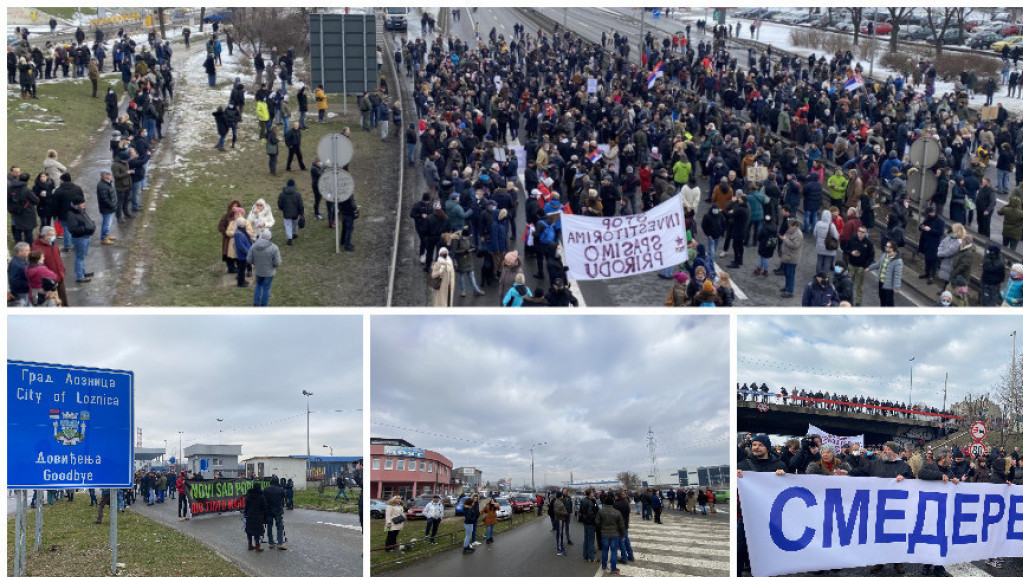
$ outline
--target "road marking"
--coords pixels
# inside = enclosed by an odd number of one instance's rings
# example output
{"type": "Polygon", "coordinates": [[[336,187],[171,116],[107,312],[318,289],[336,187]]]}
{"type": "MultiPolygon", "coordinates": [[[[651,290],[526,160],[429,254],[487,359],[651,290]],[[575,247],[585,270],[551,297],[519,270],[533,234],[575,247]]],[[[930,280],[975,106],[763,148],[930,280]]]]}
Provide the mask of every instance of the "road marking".
{"type": "Polygon", "coordinates": [[[353,525],[334,523],[329,522],[317,521],[316,524],[320,524],[332,526],[347,529],[353,530],[362,531],[362,527],[353,525]]]}
{"type": "Polygon", "coordinates": [[[749,298],[739,287],[734,281],[730,281],[731,286],[734,292],[736,297],[740,300],[748,300],[749,298]]]}
{"type": "MultiPolygon", "coordinates": [[[[623,577],[706,577],[703,575],[696,575],[692,573],[687,573],[675,570],[667,571],[647,568],[637,567],[630,563],[624,566],[620,565],[617,567],[621,570],[623,577]]],[[[599,569],[594,577],[601,577],[605,572],[599,569]]]]}
{"type": "MultiPolygon", "coordinates": [[[[633,535],[642,536],[644,542],[653,542],[671,544],[685,544],[690,543],[694,545],[698,544],[703,545],[710,545],[714,546],[727,545],[731,539],[727,534],[717,538],[705,538],[701,536],[674,536],[668,537],[660,535],[654,536],[648,536],[641,531],[637,533],[634,528],[630,526],[630,537],[633,535]]],[[[692,549],[693,547],[687,545],[685,549],[692,549]]]]}
{"type": "Polygon", "coordinates": [[[694,558],[681,559],[677,557],[644,553],[637,556],[637,561],[646,561],[670,565],[695,567],[707,569],[719,569],[728,570],[730,567],[730,562],[728,558],[722,561],[712,561],[704,559],[694,558]]]}
{"type": "Polygon", "coordinates": [[[977,567],[971,563],[962,563],[945,567],[945,570],[954,577],[991,577],[991,574],[977,567]]]}
{"type": "MultiPolygon", "coordinates": [[[[716,558],[727,563],[730,559],[730,554],[727,546],[729,542],[726,540],[722,541],[709,543],[715,546],[724,546],[723,550],[712,551],[708,551],[706,547],[700,546],[689,546],[658,543],[652,551],[659,552],[698,553],[704,557],[716,558]]],[[[654,545],[651,539],[644,539],[643,545],[637,545],[633,547],[637,552],[645,552],[648,549],[644,546],[645,544],[654,545]]],[[[644,553],[643,558],[647,558],[644,553]]]]}

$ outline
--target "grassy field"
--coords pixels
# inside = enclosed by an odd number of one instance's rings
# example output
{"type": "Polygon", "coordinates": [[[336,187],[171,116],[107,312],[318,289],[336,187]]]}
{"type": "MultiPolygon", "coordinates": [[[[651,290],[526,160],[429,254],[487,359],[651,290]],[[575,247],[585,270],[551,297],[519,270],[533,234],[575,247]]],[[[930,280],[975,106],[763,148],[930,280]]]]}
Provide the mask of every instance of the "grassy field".
{"type": "Polygon", "coordinates": [[[327,486],[321,494],[316,488],[311,488],[301,491],[296,491],[294,497],[295,508],[358,514],[358,501],[361,497],[361,492],[357,489],[347,489],[346,493],[350,502],[346,504],[343,499],[333,500],[338,488],[327,486]]]}
{"type": "MultiPolygon", "coordinates": [[[[20,166],[34,178],[41,169],[47,150],[52,148],[58,152],[58,158],[65,166],[70,166],[78,155],[85,150],[90,139],[107,123],[103,97],[91,99],[91,83],[86,79],[85,80],[41,81],[37,86],[38,99],[22,100],[17,86],[7,88],[7,135],[8,149],[7,164],[20,166]]],[[[103,77],[100,82],[101,94],[114,75],[110,74],[103,77]]]]}
{"type": "Polygon", "coordinates": [[[97,14],[97,9],[89,7],[74,8],[72,7],[52,7],[48,8],[37,8],[40,11],[58,18],[67,19],[72,19],[77,12],[83,13],[81,14],[92,15],[97,14]]]}
{"type": "MultiPolygon", "coordinates": [[[[96,509],[88,505],[89,499],[87,493],[79,493],[73,503],[62,501],[44,508],[43,538],[40,552],[34,552],[35,510],[30,510],[28,516],[29,533],[26,543],[29,548],[27,575],[44,577],[98,577],[109,574],[111,559],[109,547],[109,508],[105,512],[102,525],[95,525],[96,509]]],[[[135,513],[129,511],[118,515],[118,562],[125,565],[122,574],[138,577],[162,577],[166,575],[201,575],[205,577],[244,577],[244,573],[195,540],[135,513]]],[[[13,560],[15,529],[14,517],[9,517],[7,525],[8,575],[13,574],[13,560]]]]}
{"type": "Polygon", "coordinates": [[[383,306],[397,188],[397,153],[401,131],[392,126],[390,139],[382,143],[378,133],[359,130],[354,101],[349,103],[349,116],[341,116],[341,97],[330,96],[330,110],[338,115],[321,125],[315,122],[315,111],[307,120],[308,129],[302,133],[302,149],[307,168],[316,155],[317,142],[325,135],[351,125],[355,154],[349,169],[355,181],[355,196],[360,209],[353,240],[357,251],[334,253],[335,233],[324,220],[314,220],[313,199],[310,174],[299,170],[296,160],[292,172],[285,172],[287,150],[281,138],[277,177],[270,177],[264,144],[255,139],[258,133],[250,104],[239,132],[238,148],[220,152],[214,150],[215,136],[211,120],[209,144],[179,163],[185,168],[172,170],[163,185],[156,214],[141,253],[148,262],[142,285],[129,298],[131,304],[159,306],[251,306],[253,288],[236,288],[235,275],[228,275],[221,261],[221,240],[216,226],[230,199],[239,199],[247,213],[258,198],[264,198],[274,213],[273,240],[281,249],[283,263],[278,270],[272,288],[271,306],[383,306]],[[288,179],[293,177],[305,203],[307,227],[299,232],[294,246],[286,246],[283,218],[277,207],[277,198],[288,179]]]}
{"type": "MultiPolygon", "coordinates": [[[[409,550],[399,553],[397,559],[394,552],[383,551],[387,533],[383,519],[371,519],[370,527],[371,572],[376,574],[404,567],[441,552],[462,548],[464,536],[464,525],[461,517],[446,517],[442,521],[437,533],[437,545],[430,545],[428,540],[422,541],[426,523],[423,519],[411,520],[406,522],[398,538],[399,543],[407,543],[413,540],[420,540],[409,550]]],[[[495,527],[495,542],[499,535],[539,519],[534,512],[516,513],[511,520],[500,521],[495,527]]],[[[486,530],[481,519],[477,529],[477,540],[482,542],[486,530]]]]}

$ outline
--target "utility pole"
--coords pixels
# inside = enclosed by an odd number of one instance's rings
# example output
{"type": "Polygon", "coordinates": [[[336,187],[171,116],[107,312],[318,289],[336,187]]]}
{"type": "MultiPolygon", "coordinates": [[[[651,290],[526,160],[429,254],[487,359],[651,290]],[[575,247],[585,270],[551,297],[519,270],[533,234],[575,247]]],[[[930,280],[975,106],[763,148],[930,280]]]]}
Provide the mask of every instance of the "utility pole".
{"type": "Polygon", "coordinates": [[[1011,413],[1009,417],[1011,423],[1012,421],[1014,429],[1018,427],[1017,421],[1019,417],[1018,412],[1019,406],[1019,395],[1018,386],[1015,379],[1015,355],[1016,347],[1015,343],[1016,337],[1015,329],[1011,334],[1013,340],[1013,344],[1010,374],[1009,405],[1011,413]]]}
{"type": "Polygon", "coordinates": [[[870,67],[869,76],[873,77],[874,62],[875,56],[875,49],[877,30],[877,9],[875,6],[873,14],[873,21],[871,33],[870,58],[870,67]]]}
{"type": "Polygon", "coordinates": [[[944,413],[946,409],[947,395],[947,390],[948,374],[946,371],[945,380],[942,411],[944,413]]]}
{"type": "Polygon", "coordinates": [[[657,475],[656,452],[657,444],[656,439],[651,427],[649,427],[647,435],[647,445],[649,452],[651,462],[650,473],[650,477],[652,480],[652,486],[657,485],[657,475]]]}
{"type": "Polygon", "coordinates": [[[302,393],[307,399],[307,456],[306,461],[307,477],[308,479],[309,463],[311,454],[310,439],[310,397],[314,394],[303,389],[302,393]]]}
{"type": "Polygon", "coordinates": [[[913,364],[915,360],[915,356],[909,360],[910,366],[910,384],[909,405],[912,410],[912,399],[913,377],[913,364]]]}
{"type": "Polygon", "coordinates": [[[534,449],[536,447],[546,445],[547,441],[534,443],[530,448],[531,460],[530,472],[532,489],[535,493],[536,490],[535,481],[535,472],[534,449]]]}
{"type": "MultiPolygon", "coordinates": [[[[219,425],[219,444],[223,444],[222,438],[222,434],[223,430],[222,429],[222,425],[219,425]]],[[[222,423],[225,419],[218,418],[216,419],[218,423],[222,423]]]]}
{"type": "Polygon", "coordinates": [[[179,451],[178,455],[179,467],[183,467],[183,460],[182,443],[182,439],[183,431],[178,431],[179,437],[179,451]]]}

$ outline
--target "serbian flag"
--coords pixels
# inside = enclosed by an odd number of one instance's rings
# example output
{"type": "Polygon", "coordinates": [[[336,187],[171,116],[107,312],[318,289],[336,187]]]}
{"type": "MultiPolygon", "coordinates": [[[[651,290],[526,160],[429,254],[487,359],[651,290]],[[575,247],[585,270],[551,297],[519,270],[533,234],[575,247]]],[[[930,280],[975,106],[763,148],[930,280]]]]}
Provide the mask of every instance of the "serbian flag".
{"type": "Polygon", "coordinates": [[[851,92],[865,85],[861,75],[857,74],[858,75],[851,76],[844,82],[843,87],[846,91],[851,92]]]}
{"type": "Polygon", "coordinates": [[[704,57],[701,62],[707,74],[712,74],[715,70],[713,62],[709,57],[704,57]]]}
{"type": "Polygon", "coordinates": [[[602,154],[599,149],[595,148],[588,156],[589,161],[594,164],[602,158],[602,154]]]}
{"type": "Polygon", "coordinates": [[[645,49],[644,49],[641,55],[641,62],[644,66],[647,64],[649,55],[649,50],[645,49]]]}
{"type": "Polygon", "coordinates": [[[657,79],[663,77],[663,61],[659,61],[653,68],[648,77],[647,81],[648,89],[652,89],[655,84],[657,79]]]}

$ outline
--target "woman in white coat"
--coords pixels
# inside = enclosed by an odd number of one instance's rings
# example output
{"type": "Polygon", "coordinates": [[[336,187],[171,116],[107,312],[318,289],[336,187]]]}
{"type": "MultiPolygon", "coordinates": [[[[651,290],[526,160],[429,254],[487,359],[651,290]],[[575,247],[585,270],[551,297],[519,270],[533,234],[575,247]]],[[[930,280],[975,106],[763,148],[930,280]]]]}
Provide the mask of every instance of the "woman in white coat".
{"type": "Polygon", "coordinates": [[[261,232],[265,229],[271,229],[276,222],[272,214],[271,209],[267,202],[263,198],[259,198],[252,207],[247,218],[254,232],[255,238],[260,238],[261,232]]]}
{"type": "Polygon", "coordinates": [[[397,543],[398,534],[404,525],[405,513],[402,500],[400,496],[394,495],[387,503],[384,519],[385,519],[385,528],[388,530],[385,544],[387,552],[393,551],[397,543]],[[393,522],[396,518],[400,518],[403,522],[399,523],[393,522]]]}

